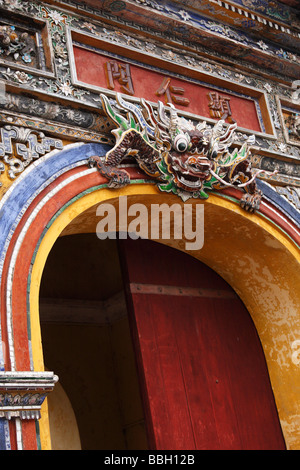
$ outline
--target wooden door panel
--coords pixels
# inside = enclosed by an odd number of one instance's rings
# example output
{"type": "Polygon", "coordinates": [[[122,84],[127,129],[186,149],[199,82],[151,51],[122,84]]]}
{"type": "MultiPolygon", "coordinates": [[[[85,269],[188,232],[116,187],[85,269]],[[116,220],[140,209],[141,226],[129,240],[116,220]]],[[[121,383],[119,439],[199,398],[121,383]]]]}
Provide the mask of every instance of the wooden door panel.
{"type": "Polygon", "coordinates": [[[205,265],[185,254],[164,246],[144,240],[122,240],[120,244],[120,255],[126,288],[129,312],[143,396],[150,448],[171,450],[218,449],[285,449],[284,443],[264,356],[257,333],[251,318],[241,301],[226,282],[205,265]]]}
{"type": "Polygon", "coordinates": [[[176,341],[176,337],[172,333],[172,329],[168,326],[172,320],[169,312],[165,311],[165,315],[160,315],[161,309],[164,309],[164,298],[159,305],[153,300],[154,295],[132,295],[134,310],[144,311],[142,315],[135,319],[139,340],[139,349],[142,359],[142,364],[144,379],[144,384],[147,394],[148,405],[151,410],[152,425],[155,432],[153,437],[156,449],[172,449],[175,441],[177,449],[195,449],[194,439],[190,419],[184,384],[176,341]]]}
{"type": "Polygon", "coordinates": [[[187,301],[188,310],[181,312],[185,316],[184,327],[182,325],[182,315],[176,315],[176,326],[178,346],[182,357],[182,365],[188,402],[189,402],[191,419],[193,425],[196,445],[197,449],[224,449],[240,446],[237,422],[234,413],[234,406],[230,392],[230,388],[223,365],[216,353],[219,349],[218,338],[209,335],[207,324],[207,315],[211,315],[214,301],[202,297],[201,302],[187,301]]]}
{"type": "MultiPolygon", "coordinates": [[[[213,405],[209,391],[210,387],[210,377],[207,372],[201,359],[205,353],[205,344],[201,341],[202,331],[201,322],[195,322],[195,304],[193,300],[184,298],[179,299],[173,298],[170,307],[174,309],[172,331],[176,338],[177,345],[180,358],[186,396],[189,408],[191,421],[196,449],[206,449],[206,442],[211,442],[210,449],[219,449],[219,442],[215,438],[215,431],[216,425],[213,405]],[[184,322],[182,322],[182,316],[184,316],[184,322]]],[[[209,309],[210,299],[204,299],[200,309],[202,314],[209,309]]],[[[196,307],[198,316],[199,311],[199,307],[196,307]]]]}

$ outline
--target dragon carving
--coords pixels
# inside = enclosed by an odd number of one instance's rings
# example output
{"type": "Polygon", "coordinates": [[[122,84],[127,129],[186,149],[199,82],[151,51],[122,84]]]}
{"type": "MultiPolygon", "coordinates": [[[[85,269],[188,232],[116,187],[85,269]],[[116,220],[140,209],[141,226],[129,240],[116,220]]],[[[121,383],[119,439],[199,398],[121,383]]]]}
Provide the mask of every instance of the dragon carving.
{"type": "Polygon", "coordinates": [[[192,122],[180,117],[172,104],[165,105],[159,101],[156,112],[148,101],[141,99],[140,106],[124,100],[121,95],[117,93],[116,102],[109,100],[104,94],[100,95],[104,111],[107,115],[117,126],[112,132],[116,139],[115,145],[104,157],[98,156],[92,156],[89,160],[89,166],[96,166],[100,173],[108,179],[108,186],[112,188],[119,187],[129,184],[130,177],[127,171],[119,166],[125,158],[134,157],[141,169],[156,180],[160,190],[177,194],[184,200],[192,197],[204,199],[208,198],[207,191],[213,190],[217,191],[229,187],[240,188],[243,193],[240,203],[243,209],[253,212],[259,208],[262,195],[255,182],[257,176],[261,171],[253,172],[251,168],[250,155],[250,146],[254,144],[255,136],[250,136],[240,149],[235,149],[230,153],[228,149],[233,141],[233,136],[237,123],[226,126],[224,121],[220,120],[211,128],[204,122],[195,126],[192,122]]]}

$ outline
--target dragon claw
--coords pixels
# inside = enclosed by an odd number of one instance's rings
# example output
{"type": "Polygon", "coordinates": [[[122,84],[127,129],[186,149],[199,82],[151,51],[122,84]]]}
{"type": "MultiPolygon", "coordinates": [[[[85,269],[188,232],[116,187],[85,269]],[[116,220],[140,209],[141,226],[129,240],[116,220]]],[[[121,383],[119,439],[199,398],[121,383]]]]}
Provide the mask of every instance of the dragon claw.
{"type": "Polygon", "coordinates": [[[98,156],[93,156],[89,158],[87,163],[90,168],[97,167],[97,168],[101,175],[108,179],[108,188],[119,188],[128,185],[130,182],[130,176],[127,171],[118,169],[113,166],[105,164],[102,158],[98,156]]]}
{"type": "Polygon", "coordinates": [[[130,177],[128,173],[124,170],[114,170],[113,174],[110,175],[110,179],[108,185],[109,188],[120,188],[125,186],[129,184],[130,182],[130,177]]]}
{"type": "Polygon", "coordinates": [[[240,204],[243,209],[249,212],[253,213],[260,208],[261,196],[260,192],[257,193],[253,194],[252,195],[248,193],[244,195],[241,199],[240,204]]]}
{"type": "Polygon", "coordinates": [[[92,157],[91,156],[88,160],[88,164],[89,168],[92,168],[96,166],[96,162],[94,158],[92,157]]]}

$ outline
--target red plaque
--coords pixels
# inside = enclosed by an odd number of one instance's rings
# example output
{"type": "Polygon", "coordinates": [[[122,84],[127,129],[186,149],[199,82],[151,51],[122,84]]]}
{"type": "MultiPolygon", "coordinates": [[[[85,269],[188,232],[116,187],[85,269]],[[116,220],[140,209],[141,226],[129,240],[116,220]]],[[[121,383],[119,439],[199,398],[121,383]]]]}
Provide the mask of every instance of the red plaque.
{"type": "Polygon", "coordinates": [[[151,70],[143,66],[134,65],[127,62],[106,56],[80,47],[73,46],[77,76],[79,81],[87,84],[123,93],[153,102],[162,101],[166,103],[171,101],[177,108],[206,118],[225,119],[227,123],[237,122],[238,126],[253,131],[262,132],[254,98],[237,96],[229,91],[217,91],[209,85],[205,86],[169,76],[167,72],[161,73],[151,70]]]}

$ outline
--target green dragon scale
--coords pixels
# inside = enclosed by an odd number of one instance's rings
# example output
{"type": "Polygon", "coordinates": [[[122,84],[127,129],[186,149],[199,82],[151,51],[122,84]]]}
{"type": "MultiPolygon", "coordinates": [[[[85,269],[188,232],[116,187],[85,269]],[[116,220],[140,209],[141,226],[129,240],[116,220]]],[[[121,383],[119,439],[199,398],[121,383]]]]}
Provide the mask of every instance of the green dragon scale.
{"type": "Polygon", "coordinates": [[[121,187],[130,183],[130,177],[127,171],[119,166],[123,160],[129,157],[133,157],[143,171],[154,178],[160,190],[178,195],[184,200],[190,197],[206,199],[209,191],[233,187],[238,188],[244,193],[240,201],[241,206],[246,210],[253,212],[259,208],[262,194],[258,189],[255,180],[260,171],[254,173],[251,168],[250,155],[250,146],[254,144],[255,136],[250,136],[240,149],[235,149],[230,153],[228,149],[233,141],[233,136],[237,123],[226,126],[224,121],[220,120],[211,128],[204,122],[195,126],[192,122],[178,116],[178,113],[173,105],[165,106],[162,102],[158,102],[157,110],[154,110],[150,103],[141,98],[139,105],[125,101],[119,93],[116,97],[116,102],[108,99],[105,95],[100,94],[103,109],[107,115],[117,126],[112,132],[116,139],[115,146],[104,156],[92,156],[89,160],[89,166],[96,166],[100,173],[108,179],[108,186],[112,188],[121,187]]]}

